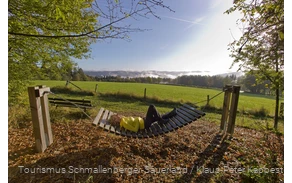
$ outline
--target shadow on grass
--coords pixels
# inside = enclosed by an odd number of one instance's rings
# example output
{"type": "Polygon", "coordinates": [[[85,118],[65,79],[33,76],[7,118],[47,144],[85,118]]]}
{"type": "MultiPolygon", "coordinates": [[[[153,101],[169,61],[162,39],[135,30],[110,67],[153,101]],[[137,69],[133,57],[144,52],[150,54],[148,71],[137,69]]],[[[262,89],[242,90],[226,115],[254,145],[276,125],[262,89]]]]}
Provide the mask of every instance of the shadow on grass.
{"type": "Polygon", "coordinates": [[[51,90],[53,93],[58,94],[65,94],[75,96],[94,96],[95,94],[94,92],[85,90],[73,90],[72,88],[61,86],[55,86],[57,87],[52,87],[51,90]]]}
{"type": "MultiPolygon", "coordinates": [[[[226,136],[223,137],[222,135],[218,134],[214,136],[214,137],[206,149],[201,153],[200,153],[198,158],[193,164],[190,170],[185,174],[178,180],[175,182],[193,182],[193,178],[195,177],[195,182],[210,182],[211,178],[215,175],[220,163],[223,159],[224,154],[229,146],[229,143],[226,142],[226,136]]],[[[222,180],[224,182],[228,180],[222,180]]]]}
{"type": "MultiPolygon", "coordinates": [[[[237,116],[247,117],[252,119],[255,120],[264,120],[274,118],[273,116],[268,115],[268,112],[263,108],[259,109],[258,109],[251,111],[251,110],[247,112],[245,111],[243,111],[237,110],[236,115],[237,113],[237,116]]],[[[222,114],[223,110],[222,108],[218,108],[213,106],[201,106],[200,109],[205,112],[208,113],[222,114]]]]}
{"type": "Polygon", "coordinates": [[[21,181],[30,182],[110,182],[108,183],[115,182],[113,175],[114,168],[110,164],[111,158],[118,156],[118,154],[114,148],[94,148],[96,149],[87,150],[79,152],[72,152],[65,154],[49,157],[41,159],[36,162],[31,164],[23,165],[22,172],[20,172],[20,167],[10,167],[8,171],[9,171],[9,182],[13,183],[17,183],[21,181]],[[103,169],[110,170],[106,172],[103,169]]]}
{"type": "MultiPolygon", "coordinates": [[[[274,95],[267,95],[259,94],[245,93],[241,93],[240,95],[249,97],[262,98],[269,99],[273,99],[274,101],[275,97],[274,95]]],[[[280,100],[284,100],[284,98],[280,96],[280,100]]]]}
{"type": "Polygon", "coordinates": [[[99,99],[104,101],[111,102],[121,102],[128,103],[139,102],[143,105],[148,105],[153,104],[160,107],[173,107],[181,105],[182,103],[186,103],[190,104],[190,102],[178,101],[176,101],[161,99],[157,97],[148,97],[144,98],[143,96],[137,96],[139,95],[124,93],[118,92],[116,93],[100,93],[99,95],[99,99]]]}
{"type": "Polygon", "coordinates": [[[210,112],[211,113],[222,114],[223,109],[222,108],[218,108],[210,105],[206,106],[201,106],[200,109],[205,112],[207,113],[210,112]]]}

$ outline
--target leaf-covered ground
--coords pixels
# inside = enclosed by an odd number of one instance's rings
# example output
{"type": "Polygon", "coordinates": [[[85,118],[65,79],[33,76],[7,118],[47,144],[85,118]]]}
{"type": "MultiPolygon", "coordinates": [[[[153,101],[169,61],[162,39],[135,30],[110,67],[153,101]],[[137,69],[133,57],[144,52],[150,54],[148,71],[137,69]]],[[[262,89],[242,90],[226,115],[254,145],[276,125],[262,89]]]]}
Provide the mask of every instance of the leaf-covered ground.
{"type": "Polygon", "coordinates": [[[135,182],[250,182],[282,182],[284,175],[284,137],[270,132],[261,132],[244,128],[235,128],[235,133],[232,139],[226,139],[218,133],[219,128],[216,124],[199,120],[174,132],[158,137],[146,139],[137,139],[122,137],[107,133],[89,123],[82,121],[77,121],[70,123],[52,124],[54,136],[54,143],[46,149],[45,153],[35,153],[34,148],[34,138],[32,134],[32,124],[30,123],[19,129],[9,129],[8,156],[9,182],[135,182]]]}

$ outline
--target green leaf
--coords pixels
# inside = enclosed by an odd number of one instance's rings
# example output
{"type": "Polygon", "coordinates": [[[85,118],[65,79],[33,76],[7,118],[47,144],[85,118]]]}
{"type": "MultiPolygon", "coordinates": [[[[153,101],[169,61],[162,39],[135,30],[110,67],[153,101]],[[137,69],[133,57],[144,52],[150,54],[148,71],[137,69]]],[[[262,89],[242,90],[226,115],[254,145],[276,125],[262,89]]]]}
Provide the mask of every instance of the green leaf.
{"type": "Polygon", "coordinates": [[[56,7],[56,20],[58,20],[60,16],[60,11],[59,7],[56,7]]]}

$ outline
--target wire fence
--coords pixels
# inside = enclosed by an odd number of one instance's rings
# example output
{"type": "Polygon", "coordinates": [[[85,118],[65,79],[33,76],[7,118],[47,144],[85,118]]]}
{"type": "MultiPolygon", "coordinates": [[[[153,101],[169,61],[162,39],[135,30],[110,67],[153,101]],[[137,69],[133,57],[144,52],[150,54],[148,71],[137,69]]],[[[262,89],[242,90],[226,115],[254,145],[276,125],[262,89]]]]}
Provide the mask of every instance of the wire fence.
{"type": "Polygon", "coordinates": [[[204,100],[194,103],[194,105],[196,105],[200,103],[207,102],[205,106],[204,104],[204,107],[201,109],[204,110],[206,108],[211,100],[219,96],[220,95],[226,91],[224,90],[220,92],[208,99],[204,100]]]}

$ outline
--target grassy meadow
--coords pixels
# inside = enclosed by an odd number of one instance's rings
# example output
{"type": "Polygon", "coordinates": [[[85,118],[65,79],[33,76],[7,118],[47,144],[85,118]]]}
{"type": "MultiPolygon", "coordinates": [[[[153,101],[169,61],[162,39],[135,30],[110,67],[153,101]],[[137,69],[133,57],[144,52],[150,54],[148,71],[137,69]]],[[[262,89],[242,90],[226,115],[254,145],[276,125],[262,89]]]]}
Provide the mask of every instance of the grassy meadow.
{"type": "MultiPolygon", "coordinates": [[[[73,83],[78,86],[83,90],[92,92],[94,96],[76,95],[60,93],[56,97],[61,96],[69,98],[81,98],[90,99],[95,107],[95,108],[89,111],[90,116],[94,117],[100,107],[104,107],[113,111],[116,112],[127,115],[137,115],[142,116],[146,111],[149,104],[154,103],[162,113],[166,112],[180,103],[190,103],[195,104],[205,110],[207,114],[203,119],[220,124],[221,115],[220,110],[222,108],[224,95],[223,93],[211,100],[209,105],[218,110],[210,110],[204,108],[208,94],[210,98],[223,91],[218,89],[210,89],[180,86],[154,84],[132,83],[103,82],[89,81],[74,81],[73,83]],[[144,90],[146,87],[146,92],[147,100],[144,100],[144,90]],[[98,84],[97,93],[94,94],[96,84],[98,84]]],[[[275,101],[273,96],[267,96],[241,93],[239,99],[238,110],[239,112],[237,116],[236,125],[258,129],[273,128],[273,116],[275,105],[275,101]],[[258,112],[263,112],[268,116],[264,117],[259,117],[255,115],[258,112]]],[[[41,80],[32,82],[32,85],[45,85],[52,88],[59,86],[65,86],[66,81],[39,81],[41,80]]],[[[279,131],[282,132],[284,127],[283,121],[280,121],[279,126],[279,131]]],[[[69,83],[68,87],[72,89],[72,91],[81,91],[69,83]]],[[[72,110],[71,108],[67,109],[66,110],[72,110]]]]}

